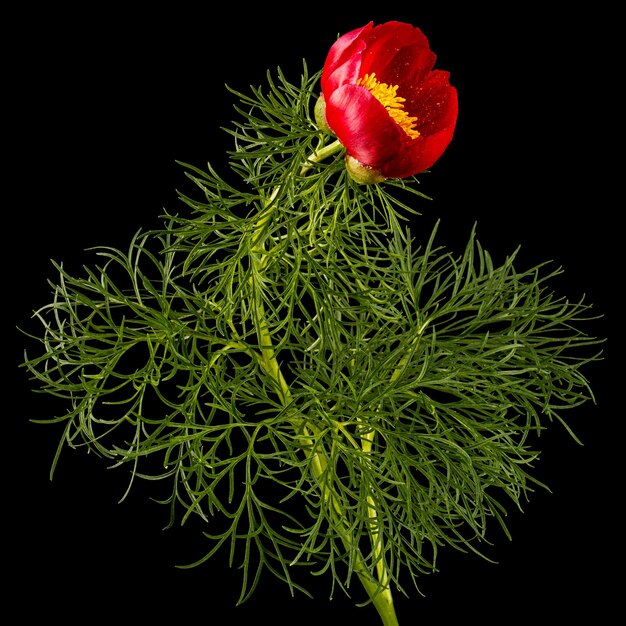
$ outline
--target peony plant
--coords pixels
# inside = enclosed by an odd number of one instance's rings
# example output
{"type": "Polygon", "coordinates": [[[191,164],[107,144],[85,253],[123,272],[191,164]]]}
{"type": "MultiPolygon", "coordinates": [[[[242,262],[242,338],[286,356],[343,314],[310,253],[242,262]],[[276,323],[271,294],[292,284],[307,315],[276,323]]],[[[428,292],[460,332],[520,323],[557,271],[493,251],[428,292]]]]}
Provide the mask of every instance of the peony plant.
{"type": "Polygon", "coordinates": [[[130,473],[129,488],[143,478],[168,483],[171,522],[197,516],[204,524],[196,567],[223,550],[242,574],[240,603],[249,598],[268,573],[278,577],[294,592],[307,593],[311,574],[324,575],[332,591],[363,588],[363,603],[387,626],[399,624],[393,598],[434,570],[438,551],[447,547],[477,551],[491,523],[505,527],[504,512],[538,487],[531,468],[538,455],[535,437],[550,421],[566,425],[565,412],[593,397],[581,368],[598,357],[597,339],[583,332],[590,305],[554,294],[549,281],[560,272],[544,265],[519,269],[515,252],[496,266],[473,232],[460,255],[437,244],[437,227],[419,243],[412,234],[410,217],[417,220],[418,175],[438,162],[453,138],[458,111],[457,93],[445,71],[434,69],[435,57],[423,32],[408,23],[391,22],[354,29],[332,44],[322,70],[310,75],[306,63],[296,85],[279,72],[249,94],[237,93],[239,118],[229,130],[236,144],[227,161],[239,184],[228,182],[214,169],[182,164],[199,197],[180,194],[181,208],[163,216],[162,227],[137,233],[125,251],[103,247],[80,275],[72,275],[58,262],[52,300],[35,312],[24,365],[39,389],[61,401],[61,414],[41,416],[42,422],[62,425],[60,447],[84,447],[130,473]]]}

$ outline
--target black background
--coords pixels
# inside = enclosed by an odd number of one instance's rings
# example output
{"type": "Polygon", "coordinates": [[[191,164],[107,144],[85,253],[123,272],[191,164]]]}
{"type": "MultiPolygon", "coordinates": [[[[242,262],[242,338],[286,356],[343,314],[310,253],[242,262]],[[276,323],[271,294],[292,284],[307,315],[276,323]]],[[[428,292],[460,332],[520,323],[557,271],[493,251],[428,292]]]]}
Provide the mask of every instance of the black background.
{"type": "Polygon", "coordinates": [[[441,217],[440,242],[460,252],[474,222],[481,242],[499,261],[521,244],[520,265],[552,260],[565,271],[556,288],[575,300],[584,293],[603,319],[589,330],[608,338],[603,361],[586,369],[597,400],[567,414],[584,445],[578,445],[557,426],[542,437],[543,455],[535,471],[553,492],[536,492],[522,512],[510,511],[511,542],[494,532],[488,553],[497,564],[447,549],[441,552],[440,572],[420,579],[423,596],[395,597],[401,626],[470,617],[485,624],[525,622],[536,617],[571,619],[587,613],[598,624],[616,607],[617,583],[612,565],[621,563],[621,409],[617,402],[617,341],[611,327],[624,281],[617,213],[624,201],[614,195],[620,160],[615,79],[609,64],[614,57],[616,16],[599,5],[549,13],[528,3],[507,3],[506,12],[471,2],[463,10],[441,3],[407,3],[387,10],[353,2],[340,11],[335,3],[298,4],[290,8],[222,6],[218,15],[206,5],[182,2],[141,13],[109,4],[74,10],[46,9],[15,15],[3,24],[16,43],[5,47],[5,207],[5,288],[3,300],[14,340],[10,384],[5,387],[3,492],[5,607],[21,616],[17,623],[46,618],[84,624],[93,618],[160,623],[190,619],[195,623],[341,624],[348,619],[376,625],[374,609],[353,607],[363,597],[355,582],[354,600],[337,593],[331,602],[324,582],[312,583],[317,598],[291,597],[285,585],[266,576],[250,601],[236,608],[239,575],[218,558],[193,570],[175,568],[203,554],[202,526],[196,522],[164,531],[168,511],[148,499],[155,493],[143,483],[119,506],[128,476],[78,451],[65,451],[52,483],[47,476],[61,428],[33,425],[28,419],[49,415],[50,403],[34,393],[18,365],[27,342],[13,327],[28,327],[30,312],[49,301],[50,258],[77,269],[91,258],[84,250],[93,245],[125,246],[139,227],[159,226],[160,209],[177,205],[175,190],[186,185],[177,159],[202,167],[209,161],[220,170],[232,141],[222,130],[236,115],[225,82],[242,91],[265,82],[265,72],[279,66],[297,83],[303,57],[315,72],[337,35],[372,21],[403,20],[422,28],[459,93],[460,113],[456,134],[446,154],[422,179],[423,190],[434,199],[420,207],[423,215],[413,228],[417,237],[441,217]]]}

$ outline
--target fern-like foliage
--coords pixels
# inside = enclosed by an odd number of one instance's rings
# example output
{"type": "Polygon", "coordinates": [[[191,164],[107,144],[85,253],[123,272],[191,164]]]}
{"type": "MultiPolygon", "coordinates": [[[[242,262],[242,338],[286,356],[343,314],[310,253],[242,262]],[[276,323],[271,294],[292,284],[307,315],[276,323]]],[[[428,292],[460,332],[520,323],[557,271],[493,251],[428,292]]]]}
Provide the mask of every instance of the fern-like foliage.
{"type": "Polygon", "coordinates": [[[53,301],[36,312],[43,331],[35,334],[24,363],[42,391],[63,398],[67,411],[42,421],[65,424],[60,448],[86,446],[114,464],[128,467],[133,478],[167,481],[172,521],[198,515],[206,522],[206,545],[199,541],[199,563],[223,548],[242,572],[241,602],[251,595],[266,570],[306,593],[304,570],[327,574],[333,586],[347,588],[356,573],[372,597],[391,584],[400,587],[433,569],[440,546],[477,550],[492,520],[504,528],[505,507],[518,504],[537,484],[530,471],[538,453],[535,436],[549,420],[565,423],[564,411],[593,397],[580,367],[597,357],[597,340],[580,330],[591,314],[585,302],[571,302],[553,293],[549,284],[558,271],[542,266],[520,271],[514,253],[497,267],[472,233],[464,252],[457,255],[437,245],[436,230],[422,243],[413,240],[406,217],[415,212],[410,201],[421,197],[416,179],[360,187],[346,175],[341,153],[321,161],[328,140],[310,119],[319,74],[309,76],[305,65],[299,85],[290,84],[280,71],[250,95],[238,94],[240,119],[230,130],[236,146],[229,158],[238,183],[227,182],[210,166],[205,170],[182,164],[199,191],[197,199],[182,194],[180,212],[164,215],[162,228],[136,234],[126,251],[100,247],[94,264],[73,277],[59,263],[53,301]]]}

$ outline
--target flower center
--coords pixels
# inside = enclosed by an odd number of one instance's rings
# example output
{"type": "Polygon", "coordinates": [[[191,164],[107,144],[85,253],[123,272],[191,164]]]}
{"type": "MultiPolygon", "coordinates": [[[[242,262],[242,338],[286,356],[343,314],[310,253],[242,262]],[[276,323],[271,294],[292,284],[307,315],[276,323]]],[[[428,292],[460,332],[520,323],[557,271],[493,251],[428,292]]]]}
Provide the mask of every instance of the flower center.
{"type": "Polygon", "coordinates": [[[379,82],[376,78],[375,72],[370,74],[366,74],[357,80],[357,85],[366,87],[372,94],[385,108],[392,119],[399,125],[409,138],[413,139],[419,137],[420,134],[414,127],[418,117],[411,117],[404,109],[403,103],[407,100],[397,95],[398,85],[390,85],[386,83],[379,82]]]}

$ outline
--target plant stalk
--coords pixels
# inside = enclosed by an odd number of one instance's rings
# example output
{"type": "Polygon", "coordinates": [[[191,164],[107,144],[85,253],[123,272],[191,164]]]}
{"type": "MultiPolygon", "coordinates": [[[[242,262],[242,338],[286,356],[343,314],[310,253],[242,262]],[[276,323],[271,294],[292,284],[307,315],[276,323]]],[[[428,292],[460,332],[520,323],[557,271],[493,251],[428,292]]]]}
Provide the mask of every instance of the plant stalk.
{"type": "MultiPolygon", "coordinates": [[[[347,526],[341,505],[330,480],[332,470],[329,465],[326,455],[315,446],[315,436],[319,434],[315,426],[306,423],[300,417],[291,420],[298,432],[312,435],[304,440],[303,445],[311,456],[310,461],[311,472],[319,485],[324,502],[329,506],[333,523],[346,549],[355,556],[354,570],[382,620],[383,626],[399,626],[393,602],[388,573],[385,568],[382,557],[382,545],[378,531],[372,529],[371,538],[376,562],[376,579],[369,570],[366,562],[347,526]]],[[[251,238],[250,257],[253,271],[250,280],[252,291],[253,308],[260,352],[260,361],[262,368],[276,383],[277,392],[284,407],[288,407],[292,402],[291,392],[278,362],[263,302],[261,281],[267,258],[264,234],[267,226],[271,221],[279,190],[278,186],[270,196],[258,219],[251,238]]],[[[337,140],[315,152],[308,162],[314,163],[337,152],[343,147],[337,140]]],[[[373,499],[368,496],[369,516],[374,529],[378,515],[373,499]]],[[[372,448],[373,431],[362,437],[362,445],[365,452],[372,448]]],[[[302,168],[301,174],[305,174],[311,166],[307,165],[302,168]]]]}

